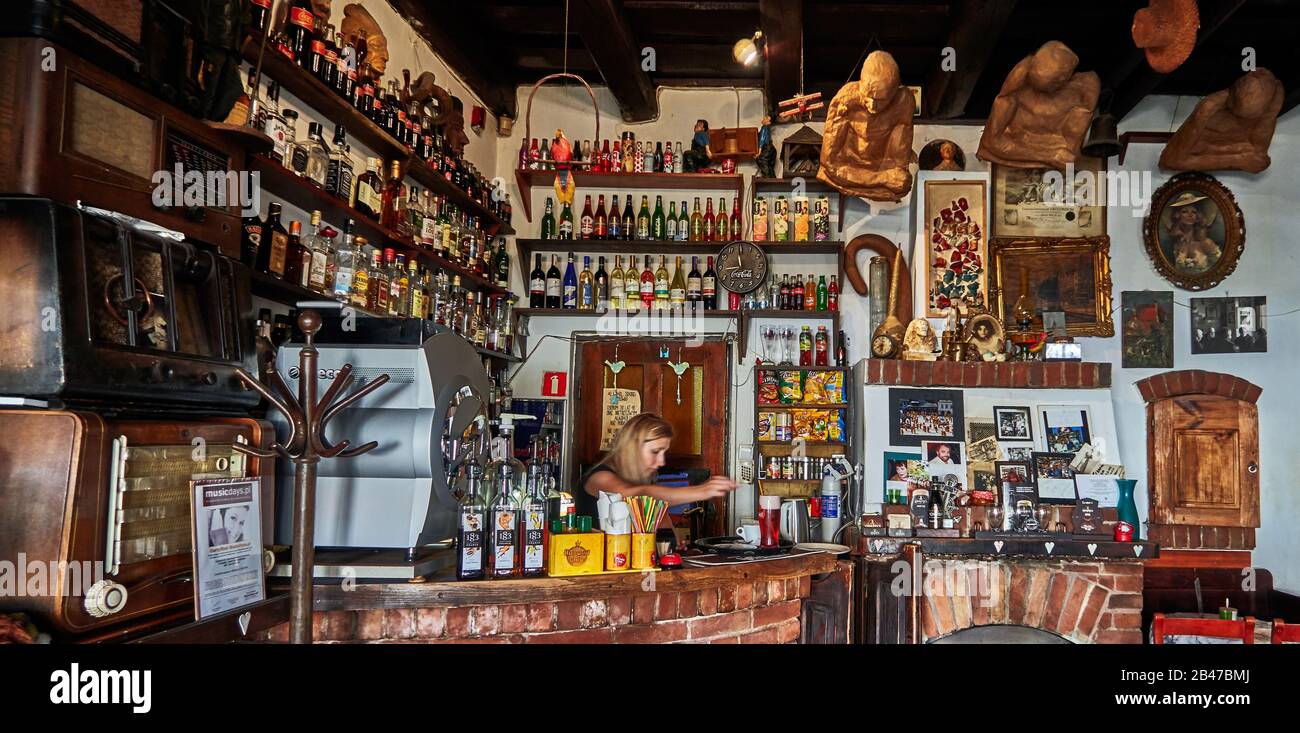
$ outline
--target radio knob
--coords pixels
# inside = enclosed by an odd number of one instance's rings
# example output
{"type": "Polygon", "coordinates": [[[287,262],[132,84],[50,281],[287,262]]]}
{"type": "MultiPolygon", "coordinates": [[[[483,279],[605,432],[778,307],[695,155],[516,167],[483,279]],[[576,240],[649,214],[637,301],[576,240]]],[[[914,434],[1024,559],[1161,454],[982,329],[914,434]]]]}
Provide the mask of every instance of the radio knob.
{"type": "Polygon", "coordinates": [[[120,584],[111,581],[103,580],[94,584],[87,590],[83,603],[85,610],[93,617],[102,618],[121,611],[126,606],[128,595],[127,589],[120,584]]]}
{"type": "Polygon", "coordinates": [[[169,382],[174,378],[175,374],[174,368],[160,361],[155,361],[146,371],[146,380],[151,383],[156,384],[161,384],[169,382]]]}
{"type": "Polygon", "coordinates": [[[200,383],[209,386],[217,385],[218,379],[217,375],[214,372],[208,371],[202,374],[199,379],[200,383]]]}

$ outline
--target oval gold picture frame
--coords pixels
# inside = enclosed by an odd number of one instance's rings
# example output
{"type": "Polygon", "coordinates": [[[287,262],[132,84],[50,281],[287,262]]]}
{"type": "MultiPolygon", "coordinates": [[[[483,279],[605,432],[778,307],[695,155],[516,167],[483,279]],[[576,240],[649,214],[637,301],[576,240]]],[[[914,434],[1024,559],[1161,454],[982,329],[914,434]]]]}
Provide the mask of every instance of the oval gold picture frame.
{"type": "Polygon", "coordinates": [[[1245,240],[1244,217],[1230,190],[1212,176],[1197,172],[1186,172],[1172,178],[1153,193],[1150,211],[1144,219],[1143,238],[1147,254],[1158,273],[1176,287],[1192,291],[1206,290],[1217,286],[1233,273],[1244,250],[1245,240]],[[1168,229],[1170,218],[1165,212],[1172,206],[1198,204],[1203,206],[1203,202],[1211,202],[1215,208],[1214,216],[1222,217],[1223,235],[1218,259],[1212,266],[1202,271],[1193,270],[1171,261],[1161,240],[1162,227],[1168,229]]]}

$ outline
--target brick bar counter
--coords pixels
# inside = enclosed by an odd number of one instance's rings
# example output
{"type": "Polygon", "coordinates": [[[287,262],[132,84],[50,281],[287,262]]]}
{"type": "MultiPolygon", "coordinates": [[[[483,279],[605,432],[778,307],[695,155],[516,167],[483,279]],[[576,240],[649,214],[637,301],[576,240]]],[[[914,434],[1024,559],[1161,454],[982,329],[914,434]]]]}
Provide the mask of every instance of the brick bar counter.
{"type": "MultiPolygon", "coordinates": [[[[802,602],[809,596],[812,576],[833,571],[841,564],[832,554],[818,553],[792,558],[708,568],[687,567],[673,571],[519,580],[382,584],[357,583],[350,592],[337,585],[316,585],[314,599],[313,639],[318,642],[407,643],[797,643],[800,639],[802,602]]],[[[288,640],[288,623],[271,628],[258,636],[260,641],[283,642],[288,640]]]]}

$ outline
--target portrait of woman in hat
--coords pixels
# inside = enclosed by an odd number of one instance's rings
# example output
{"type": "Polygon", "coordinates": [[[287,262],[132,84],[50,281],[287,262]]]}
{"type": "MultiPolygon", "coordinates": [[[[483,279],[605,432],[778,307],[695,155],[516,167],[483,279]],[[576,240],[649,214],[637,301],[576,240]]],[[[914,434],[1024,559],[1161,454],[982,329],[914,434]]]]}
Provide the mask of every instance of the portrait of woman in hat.
{"type": "Polygon", "coordinates": [[[1188,190],[1180,193],[1168,203],[1161,215],[1160,242],[1166,258],[1176,269],[1188,274],[1198,274],[1208,271],[1218,264],[1223,252],[1223,226],[1216,205],[1205,195],[1196,191],[1188,190]]]}

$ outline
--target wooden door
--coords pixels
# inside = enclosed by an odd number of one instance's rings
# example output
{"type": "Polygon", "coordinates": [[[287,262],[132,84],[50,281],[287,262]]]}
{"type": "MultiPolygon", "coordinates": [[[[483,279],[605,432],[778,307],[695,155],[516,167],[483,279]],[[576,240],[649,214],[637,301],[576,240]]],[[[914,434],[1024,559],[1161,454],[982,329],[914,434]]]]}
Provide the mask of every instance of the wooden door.
{"type": "MultiPolygon", "coordinates": [[[[730,380],[727,343],[721,340],[649,339],[628,338],[579,341],[576,353],[577,360],[571,474],[575,480],[607,452],[601,447],[605,389],[615,387],[614,376],[604,362],[625,363],[617,378],[617,388],[637,390],[643,411],[659,415],[673,425],[674,435],[663,470],[707,469],[712,474],[727,474],[728,406],[730,380]],[[678,378],[669,362],[689,364],[678,378]],[[662,347],[668,348],[668,357],[662,356],[662,347]]],[[[719,501],[710,514],[725,516],[725,504],[719,501]]]]}
{"type": "Polygon", "coordinates": [[[1192,394],[1163,399],[1150,405],[1151,426],[1148,450],[1151,472],[1151,523],[1158,524],[1245,527],[1259,527],[1259,473],[1258,418],[1256,404],[1220,396],[1192,394]]]}

